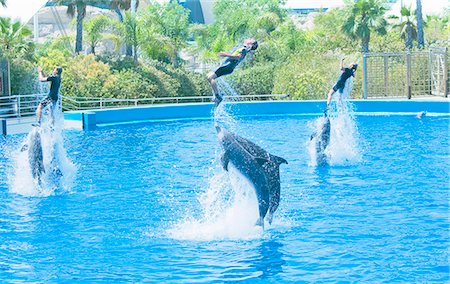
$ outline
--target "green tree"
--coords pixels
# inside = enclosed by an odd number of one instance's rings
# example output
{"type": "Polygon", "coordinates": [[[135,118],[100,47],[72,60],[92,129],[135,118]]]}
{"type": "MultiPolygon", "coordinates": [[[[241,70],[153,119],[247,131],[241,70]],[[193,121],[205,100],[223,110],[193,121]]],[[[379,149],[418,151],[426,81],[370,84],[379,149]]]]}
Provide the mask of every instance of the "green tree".
{"type": "Polygon", "coordinates": [[[426,18],[425,32],[424,33],[426,36],[426,40],[430,45],[433,44],[447,41],[450,37],[450,8],[441,16],[431,15],[427,15],[426,18]]]}
{"type": "Polygon", "coordinates": [[[424,36],[423,27],[424,25],[422,13],[422,7],[421,0],[416,0],[416,9],[417,29],[417,35],[418,47],[419,49],[423,49],[424,47],[424,36]]]}
{"type": "MultiPolygon", "coordinates": [[[[131,8],[131,12],[136,13],[137,9],[139,5],[139,0],[112,0],[110,5],[110,9],[115,11],[119,18],[119,20],[122,24],[124,21],[124,14],[125,12],[130,10],[131,8]]],[[[133,56],[133,47],[128,44],[126,44],[126,55],[129,56],[133,56]]]]}
{"type": "Polygon", "coordinates": [[[95,49],[100,41],[107,39],[111,40],[118,46],[120,45],[120,41],[119,37],[111,33],[112,25],[111,20],[109,17],[102,15],[98,15],[89,20],[85,23],[84,27],[86,34],[86,39],[89,45],[90,50],[95,56],[95,49]]]}
{"type": "Polygon", "coordinates": [[[277,28],[287,19],[287,12],[283,5],[286,1],[284,0],[261,0],[257,1],[251,0],[221,0],[214,3],[213,11],[215,18],[214,24],[209,25],[197,26],[191,29],[191,33],[197,44],[196,51],[201,52],[204,58],[213,58],[217,59],[216,53],[220,51],[229,50],[241,43],[241,40],[246,37],[254,37],[260,40],[268,39],[272,33],[276,32],[277,28]]]}
{"type": "Polygon", "coordinates": [[[0,4],[4,7],[6,7],[6,0],[0,0],[0,4]]]}
{"type": "Polygon", "coordinates": [[[115,20],[110,20],[110,28],[116,33],[117,37],[117,43],[120,41],[127,46],[127,56],[133,56],[134,62],[136,66],[138,63],[138,51],[140,47],[141,43],[141,39],[140,35],[142,32],[141,26],[142,27],[138,21],[136,14],[128,11],[123,13],[123,19],[115,20]]]}
{"type": "Polygon", "coordinates": [[[13,21],[9,18],[4,18],[0,17],[0,54],[9,59],[14,58],[25,56],[31,48],[33,44],[25,39],[31,35],[31,30],[19,21],[13,21]]]}
{"type": "Polygon", "coordinates": [[[111,0],[55,0],[57,5],[62,5],[67,6],[67,14],[71,17],[76,17],[76,30],[75,53],[79,54],[83,48],[83,22],[85,18],[86,14],[86,10],[87,6],[95,6],[101,4],[111,4],[111,0]]]}
{"type": "Polygon", "coordinates": [[[78,53],[82,50],[83,38],[83,21],[86,15],[86,8],[88,4],[92,2],[88,0],[57,0],[56,4],[67,6],[67,14],[72,18],[76,16],[76,30],[75,53],[78,53]]]}
{"type": "Polygon", "coordinates": [[[124,20],[121,26],[122,34],[124,40],[126,44],[131,46],[132,47],[132,51],[135,64],[136,66],[138,63],[138,49],[140,45],[140,42],[138,37],[139,29],[138,24],[135,13],[126,12],[124,16],[124,20]]]}
{"type": "Polygon", "coordinates": [[[171,63],[176,68],[179,64],[179,59],[178,54],[182,47],[184,47],[188,36],[188,17],[189,15],[187,10],[180,5],[174,2],[164,3],[162,4],[154,2],[147,10],[140,18],[140,23],[144,28],[141,29],[141,41],[146,45],[142,47],[150,58],[159,59],[152,56],[156,52],[162,50],[166,51],[169,55],[171,63]]]}
{"type": "MultiPolygon", "coordinates": [[[[417,39],[417,30],[415,25],[414,24],[414,11],[410,8],[403,6],[400,11],[401,17],[401,21],[392,27],[400,29],[401,37],[405,42],[405,47],[409,49],[413,48],[413,40],[417,39]]],[[[399,19],[398,17],[394,16],[393,19],[399,19]]]]}
{"type": "Polygon", "coordinates": [[[382,35],[386,34],[387,21],[384,17],[386,10],[384,3],[378,0],[357,0],[354,2],[346,2],[346,8],[347,14],[342,27],[342,31],[352,39],[359,40],[361,41],[361,48],[362,52],[368,52],[371,33],[374,32],[382,35]]]}

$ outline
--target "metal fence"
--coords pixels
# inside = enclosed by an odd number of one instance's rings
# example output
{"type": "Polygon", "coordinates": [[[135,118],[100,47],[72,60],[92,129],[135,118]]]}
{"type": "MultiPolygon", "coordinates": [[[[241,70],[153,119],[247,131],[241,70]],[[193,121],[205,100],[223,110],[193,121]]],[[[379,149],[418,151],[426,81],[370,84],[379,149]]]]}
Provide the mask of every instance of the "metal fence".
{"type": "Polygon", "coordinates": [[[6,96],[4,97],[0,96],[0,118],[17,118],[35,115],[36,108],[43,97],[47,95],[46,93],[42,94],[23,95],[11,96],[6,96]]]}
{"type": "MultiPolygon", "coordinates": [[[[211,102],[212,96],[190,96],[186,97],[165,97],[145,98],[127,99],[105,98],[83,97],[62,97],[62,107],[64,111],[75,110],[104,109],[108,108],[127,107],[134,106],[158,104],[166,103],[171,104],[201,102],[211,102]]],[[[228,97],[229,100],[250,101],[255,100],[259,101],[264,100],[270,100],[284,98],[288,97],[288,95],[282,94],[265,94],[261,95],[256,95],[236,96],[228,97]]]]}
{"type": "Polygon", "coordinates": [[[448,97],[449,89],[449,53],[447,48],[440,48],[434,47],[428,51],[387,53],[367,53],[363,54],[363,78],[364,98],[404,97],[409,98],[420,96],[435,96],[448,97]]]}
{"type": "MultiPolygon", "coordinates": [[[[68,97],[62,96],[60,102],[63,111],[99,109],[126,107],[166,103],[176,103],[205,102],[210,102],[212,97],[213,96],[170,97],[148,98],[126,99],[106,98],[84,97],[68,97]]],[[[18,118],[30,116],[34,116],[37,107],[41,99],[47,95],[47,93],[41,93],[43,94],[23,95],[0,97],[0,119],[18,118]]],[[[240,96],[233,96],[226,99],[231,100],[248,101],[255,100],[259,101],[264,100],[269,100],[285,98],[289,95],[279,94],[240,96]]]]}

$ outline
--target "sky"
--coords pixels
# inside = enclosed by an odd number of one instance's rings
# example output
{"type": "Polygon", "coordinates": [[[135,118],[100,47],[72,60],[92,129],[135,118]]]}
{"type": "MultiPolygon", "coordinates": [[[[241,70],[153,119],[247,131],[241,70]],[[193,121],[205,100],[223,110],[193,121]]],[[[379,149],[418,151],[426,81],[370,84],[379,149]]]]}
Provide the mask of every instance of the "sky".
{"type": "MultiPolygon", "coordinates": [[[[41,6],[42,7],[48,0],[7,0],[8,7],[6,9],[0,6],[0,16],[7,16],[12,18],[21,20],[23,22],[28,22],[41,6]]],[[[288,0],[286,6],[289,8],[327,8],[339,6],[343,5],[343,0],[288,0]]],[[[450,0],[422,0],[423,14],[440,14],[445,8],[450,6],[450,0]]],[[[398,0],[398,3],[393,6],[396,11],[398,6],[400,8],[400,1],[402,1],[404,5],[415,7],[416,0],[398,0]]],[[[204,1],[212,1],[210,0],[201,0],[204,1]]],[[[161,2],[165,0],[157,0],[161,2]]]]}

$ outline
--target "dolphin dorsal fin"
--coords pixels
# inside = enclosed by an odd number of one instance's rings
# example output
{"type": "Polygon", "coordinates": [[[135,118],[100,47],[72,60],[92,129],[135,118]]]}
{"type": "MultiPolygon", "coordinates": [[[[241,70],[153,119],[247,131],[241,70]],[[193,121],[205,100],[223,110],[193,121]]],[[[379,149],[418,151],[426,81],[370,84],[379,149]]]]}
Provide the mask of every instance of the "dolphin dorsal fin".
{"type": "Polygon", "coordinates": [[[270,155],[270,160],[278,165],[284,164],[282,163],[288,164],[288,163],[285,159],[274,155],[270,155]]]}

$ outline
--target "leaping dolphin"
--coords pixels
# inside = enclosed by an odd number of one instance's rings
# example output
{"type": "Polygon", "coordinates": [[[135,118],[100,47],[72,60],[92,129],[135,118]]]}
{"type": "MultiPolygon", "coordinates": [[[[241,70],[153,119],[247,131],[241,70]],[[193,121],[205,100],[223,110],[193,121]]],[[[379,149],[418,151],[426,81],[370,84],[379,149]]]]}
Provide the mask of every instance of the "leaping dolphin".
{"type": "Polygon", "coordinates": [[[322,165],[327,163],[327,157],[325,153],[325,151],[329,143],[330,139],[330,120],[326,114],[321,118],[320,117],[319,125],[317,131],[312,134],[310,140],[310,142],[314,140],[316,151],[317,164],[322,165]]]}
{"type": "Polygon", "coordinates": [[[40,133],[39,132],[39,128],[34,128],[30,134],[28,148],[28,157],[31,170],[33,178],[39,182],[37,183],[41,183],[41,179],[42,175],[45,171],[43,160],[43,153],[40,133]]]}
{"type": "Polygon", "coordinates": [[[224,150],[221,158],[221,162],[224,169],[228,172],[228,164],[231,162],[241,174],[245,176],[253,185],[255,190],[258,201],[259,214],[259,218],[256,224],[260,226],[264,227],[264,219],[267,213],[268,224],[272,224],[273,213],[277,210],[280,199],[280,181],[279,166],[284,163],[288,164],[287,160],[269,153],[256,144],[225,129],[216,125],[219,141],[224,150]]]}

